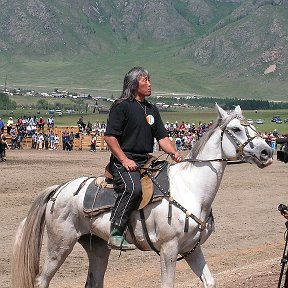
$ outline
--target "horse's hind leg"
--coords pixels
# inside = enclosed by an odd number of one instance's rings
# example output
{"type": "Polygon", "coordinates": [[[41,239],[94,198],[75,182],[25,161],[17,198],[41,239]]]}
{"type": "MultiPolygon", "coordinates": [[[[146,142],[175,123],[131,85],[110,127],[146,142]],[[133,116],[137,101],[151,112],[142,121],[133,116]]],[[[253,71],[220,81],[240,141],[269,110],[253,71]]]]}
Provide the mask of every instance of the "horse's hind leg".
{"type": "Polygon", "coordinates": [[[107,246],[107,242],[100,238],[94,235],[87,234],[80,237],[79,242],[83,247],[88,255],[89,261],[89,268],[85,288],[103,288],[104,282],[104,277],[107,267],[110,251],[107,246]]]}
{"type": "Polygon", "coordinates": [[[190,267],[193,271],[202,281],[205,288],[215,288],[216,286],[215,281],[213,277],[205,260],[204,256],[200,247],[198,246],[192,254],[191,254],[187,257],[185,259],[190,267]]]}
{"type": "Polygon", "coordinates": [[[47,244],[47,253],[43,268],[40,274],[36,277],[35,282],[35,288],[47,288],[52,278],[58,270],[72,250],[74,246],[78,239],[76,236],[76,234],[71,231],[59,234],[59,231],[63,230],[59,229],[58,233],[52,233],[48,231],[47,244]]]}

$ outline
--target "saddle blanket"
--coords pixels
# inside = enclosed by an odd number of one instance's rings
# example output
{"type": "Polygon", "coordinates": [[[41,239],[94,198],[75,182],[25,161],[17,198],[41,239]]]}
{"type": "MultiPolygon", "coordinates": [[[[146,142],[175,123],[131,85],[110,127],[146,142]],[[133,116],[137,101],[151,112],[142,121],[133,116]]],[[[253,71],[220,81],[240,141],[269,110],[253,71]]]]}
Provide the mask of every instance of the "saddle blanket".
{"type": "MultiPolygon", "coordinates": [[[[86,216],[96,216],[102,213],[110,211],[114,206],[117,197],[117,193],[111,188],[103,187],[94,181],[89,184],[85,193],[83,204],[83,211],[88,214],[90,214],[86,216]]],[[[168,186],[169,184],[167,172],[167,167],[165,167],[155,178],[159,184],[160,187],[164,189],[164,191],[168,191],[168,186]]],[[[153,195],[151,195],[147,204],[153,202],[160,201],[164,196],[157,186],[153,182],[153,195]]],[[[142,194],[143,194],[142,198],[145,198],[145,189],[143,189],[142,194]]],[[[143,206],[139,208],[144,208],[143,206]]]]}

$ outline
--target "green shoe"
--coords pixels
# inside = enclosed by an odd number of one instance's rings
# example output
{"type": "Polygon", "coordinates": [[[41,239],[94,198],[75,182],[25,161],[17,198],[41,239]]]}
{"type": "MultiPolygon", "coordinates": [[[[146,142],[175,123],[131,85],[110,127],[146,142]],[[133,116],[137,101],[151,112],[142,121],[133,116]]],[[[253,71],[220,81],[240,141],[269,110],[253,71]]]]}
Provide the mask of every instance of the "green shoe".
{"type": "Polygon", "coordinates": [[[127,242],[124,237],[123,234],[124,229],[122,227],[114,226],[115,225],[111,226],[111,230],[110,235],[108,241],[108,246],[110,249],[119,250],[135,250],[136,248],[136,246],[127,242]]]}
{"type": "Polygon", "coordinates": [[[124,238],[123,236],[110,236],[108,242],[108,246],[110,249],[117,250],[135,250],[136,248],[136,246],[127,242],[124,238]]]}

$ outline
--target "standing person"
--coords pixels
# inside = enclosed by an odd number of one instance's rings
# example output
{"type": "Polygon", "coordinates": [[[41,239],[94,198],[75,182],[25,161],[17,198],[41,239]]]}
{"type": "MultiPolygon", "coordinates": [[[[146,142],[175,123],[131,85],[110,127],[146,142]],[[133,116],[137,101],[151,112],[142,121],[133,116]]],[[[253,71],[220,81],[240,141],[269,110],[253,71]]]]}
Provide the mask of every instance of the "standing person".
{"type": "Polygon", "coordinates": [[[57,150],[59,145],[60,140],[58,134],[56,133],[54,138],[55,150],[57,150]]]}
{"type": "Polygon", "coordinates": [[[4,133],[5,124],[1,118],[0,119],[0,130],[1,134],[4,133]]]}
{"type": "Polygon", "coordinates": [[[65,150],[67,149],[67,144],[69,140],[69,135],[67,131],[65,129],[62,133],[62,149],[65,150]]]}
{"type": "Polygon", "coordinates": [[[37,147],[38,140],[38,136],[37,133],[34,133],[32,136],[32,144],[31,149],[36,149],[37,147]]]}
{"type": "MultiPolygon", "coordinates": [[[[17,135],[16,130],[13,125],[12,125],[10,129],[11,143],[11,149],[13,150],[17,148],[17,135]]],[[[8,130],[8,126],[7,124],[7,128],[8,130]]]]}
{"type": "Polygon", "coordinates": [[[74,134],[72,130],[69,135],[69,145],[70,143],[69,151],[73,150],[74,142],[75,135],[74,134]]]}
{"type": "Polygon", "coordinates": [[[38,135],[37,144],[37,150],[43,150],[44,142],[44,137],[43,133],[39,133],[38,135]]]}
{"type": "Polygon", "coordinates": [[[6,148],[9,149],[9,147],[6,141],[6,136],[5,138],[4,131],[3,133],[1,129],[0,131],[0,161],[1,161],[5,162],[6,160],[5,155],[6,157],[6,148]]]}
{"type": "Polygon", "coordinates": [[[48,149],[53,150],[55,149],[55,137],[53,132],[51,131],[49,135],[49,146],[50,148],[48,149]]]}
{"type": "Polygon", "coordinates": [[[92,152],[96,152],[97,137],[95,133],[94,135],[92,135],[90,146],[90,151],[92,152]]]}
{"type": "Polygon", "coordinates": [[[137,209],[141,201],[142,191],[138,167],[145,164],[151,156],[148,154],[153,152],[154,138],[158,141],[160,146],[165,152],[170,154],[173,159],[178,162],[182,159],[180,154],[176,150],[169,138],[160,116],[159,110],[145,99],[151,95],[151,88],[150,77],[148,71],[140,67],[135,67],[125,75],[122,95],[113,104],[110,111],[104,138],[111,152],[110,165],[114,180],[114,185],[117,195],[117,199],[111,214],[111,229],[108,244],[111,249],[131,250],[136,248],[134,245],[128,243],[124,238],[123,233],[128,223],[129,217],[134,210],[137,209]]]}
{"type": "Polygon", "coordinates": [[[49,148],[49,135],[47,133],[43,133],[44,141],[44,146],[47,151],[49,148]]]}

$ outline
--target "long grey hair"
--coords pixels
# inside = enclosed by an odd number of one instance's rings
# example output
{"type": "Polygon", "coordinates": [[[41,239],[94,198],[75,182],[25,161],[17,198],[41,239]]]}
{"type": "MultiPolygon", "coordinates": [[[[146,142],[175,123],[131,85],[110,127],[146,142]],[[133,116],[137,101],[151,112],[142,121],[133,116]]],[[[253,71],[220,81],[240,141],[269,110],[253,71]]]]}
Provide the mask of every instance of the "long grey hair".
{"type": "Polygon", "coordinates": [[[125,100],[129,100],[131,101],[135,99],[135,92],[138,87],[140,75],[141,76],[149,77],[149,72],[145,69],[141,67],[134,67],[126,74],[124,78],[123,89],[121,96],[113,103],[112,107],[125,100]]]}

